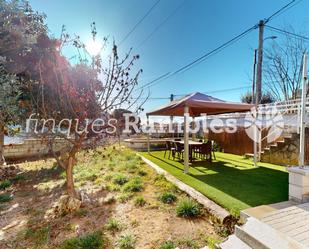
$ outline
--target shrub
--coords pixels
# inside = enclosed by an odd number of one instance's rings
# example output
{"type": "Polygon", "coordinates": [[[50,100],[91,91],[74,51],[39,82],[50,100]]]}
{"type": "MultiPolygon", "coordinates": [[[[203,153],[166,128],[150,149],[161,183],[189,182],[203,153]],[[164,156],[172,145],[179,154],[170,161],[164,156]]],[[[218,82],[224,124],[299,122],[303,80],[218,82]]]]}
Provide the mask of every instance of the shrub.
{"type": "Polygon", "coordinates": [[[8,201],[12,200],[12,198],[9,194],[3,193],[5,194],[0,194],[0,203],[4,202],[8,202],[8,201]]]}
{"type": "Polygon", "coordinates": [[[133,195],[132,193],[124,193],[120,195],[117,197],[117,199],[120,203],[124,203],[128,201],[133,195]]]}
{"type": "Polygon", "coordinates": [[[128,182],[128,177],[124,175],[120,174],[119,174],[115,176],[113,180],[114,183],[119,185],[123,185],[128,182]]]}
{"type": "Polygon", "coordinates": [[[133,249],[134,247],[135,242],[135,238],[131,235],[124,235],[120,237],[117,242],[117,247],[118,245],[119,249],[133,249]]]}
{"type": "Polygon", "coordinates": [[[64,241],[61,247],[61,249],[99,249],[103,246],[104,242],[104,238],[102,232],[100,231],[99,231],[92,233],[78,238],[74,238],[70,239],[64,241]]]}
{"type": "Polygon", "coordinates": [[[137,197],[136,198],[134,202],[136,207],[137,206],[142,207],[143,206],[147,203],[146,202],[144,198],[145,197],[139,196],[137,197]]]}
{"type": "Polygon", "coordinates": [[[175,202],[177,199],[177,197],[173,194],[169,192],[165,192],[163,193],[159,196],[159,200],[164,203],[167,204],[169,204],[175,202]]]}
{"type": "Polygon", "coordinates": [[[162,243],[160,247],[160,249],[175,249],[176,247],[176,245],[171,241],[166,241],[162,243]]]}
{"type": "Polygon", "coordinates": [[[12,185],[12,184],[10,180],[3,180],[5,181],[1,181],[0,184],[0,190],[4,190],[12,185]]]}
{"type": "Polygon", "coordinates": [[[12,178],[11,179],[12,182],[17,182],[23,180],[27,179],[26,178],[23,174],[18,174],[12,178]]]}
{"type": "Polygon", "coordinates": [[[114,233],[121,230],[121,225],[119,221],[113,218],[112,218],[108,220],[105,226],[106,230],[110,231],[114,233]]]}
{"type": "Polygon", "coordinates": [[[199,247],[197,242],[191,238],[184,238],[182,239],[177,240],[177,244],[180,246],[184,246],[185,248],[196,249],[201,248],[199,247]]]}
{"type": "Polygon", "coordinates": [[[86,217],[88,213],[88,210],[84,208],[79,208],[81,209],[76,210],[74,214],[75,216],[80,217],[86,217]]]}
{"type": "Polygon", "coordinates": [[[160,174],[161,175],[157,175],[154,180],[154,185],[162,189],[164,191],[175,192],[179,189],[176,186],[167,180],[166,179],[164,175],[160,174]]]}
{"type": "Polygon", "coordinates": [[[205,239],[206,242],[208,247],[211,249],[215,249],[216,248],[216,244],[219,244],[220,242],[219,240],[214,238],[210,236],[206,236],[205,239]]]}
{"type": "Polygon", "coordinates": [[[27,229],[25,234],[25,238],[33,240],[34,243],[38,246],[39,246],[43,245],[47,243],[50,237],[50,227],[42,227],[42,228],[35,230],[31,229],[27,229]]]}
{"type": "Polygon", "coordinates": [[[120,186],[116,185],[112,183],[110,183],[106,185],[106,190],[113,192],[116,192],[121,190],[120,186]]]}
{"type": "Polygon", "coordinates": [[[131,180],[125,184],[123,189],[124,189],[125,192],[139,192],[143,189],[143,185],[141,180],[138,178],[136,178],[131,180]]]}
{"type": "Polygon", "coordinates": [[[187,217],[196,217],[200,215],[201,213],[201,209],[200,205],[191,199],[187,198],[178,202],[176,209],[176,212],[178,216],[187,217]]]}
{"type": "Polygon", "coordinates": [[[138,175],[141,176],[146,176],[147,174],[147,172],[141,169],[141,170],[138,171],[138,175]]]}

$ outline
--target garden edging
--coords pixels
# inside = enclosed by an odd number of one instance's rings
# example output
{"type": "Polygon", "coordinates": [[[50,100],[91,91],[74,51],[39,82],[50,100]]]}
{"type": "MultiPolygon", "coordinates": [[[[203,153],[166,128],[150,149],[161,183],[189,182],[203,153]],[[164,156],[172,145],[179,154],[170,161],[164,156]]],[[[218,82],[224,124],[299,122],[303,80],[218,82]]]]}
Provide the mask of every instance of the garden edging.
{"type": "Polygon", "coordinates": [[[193,188],[179,180],[175,177],[148,159],[137,153],[146,164],[155,170],[156,170],[157,173],[162,174],[166,177],[167,180],[174,184],[181,190],[185,192],[205,207],[209,212],[209,213],[215,217],[222,223],[229,217],[232,215],[228,212],[228,211],[209,199],[199,192],[193,188]]]}

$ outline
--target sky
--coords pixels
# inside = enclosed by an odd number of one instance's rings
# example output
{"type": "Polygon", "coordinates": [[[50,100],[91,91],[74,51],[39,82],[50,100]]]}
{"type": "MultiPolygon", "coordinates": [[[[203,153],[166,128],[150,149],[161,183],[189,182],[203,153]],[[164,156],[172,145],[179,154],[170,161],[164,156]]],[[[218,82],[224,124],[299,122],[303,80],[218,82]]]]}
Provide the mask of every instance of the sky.
{"type": "MultiPolygon", "coordinates": [[[[290,0],[215,0],[161,0],[135,30],[119,47],[120,52],[125,53],[132,47],[133,53],[140,55],[140,60],[135,65],[137,69],[142,68],[143,73],[139,81],[141,86],[166,73],[174,71],[215,48],[257,23],[261,19],[268,17],[283,6],[287,4],[290,0]],[[161,24],[160,28],[155,29],[161,24]]],[[[224,100],[239,101],[242,95],[251,89],[251,84],[254,50],[258,45],[258,30],[254,30],[240,40],[187,71],[160,82],[150,88],[151,98],[144,106],[146,112],[168,102],[171,94],[182,95],[194,92],[202,92],[224,100]]],[[[157,0],[53,0],[29,0],[34,9],[47,15],[47,23],[51,35],[59,37],[62,25],[66,25],[67,30],[71,33],[80,35],[85,42],[90,39],[90,23],[95,21],[99,37],[107,36],[119,43],[134,26],[156,2],[157,0]]],[[[274,27],[285,28],[291,25],[296,33],[309,34],[309,0],[303,0],[272,20],[269,24],[274,27]]],[[[278,34],[266,28],[264,37],[276,35],[278,40],[283,39],[282,34],[278,34]]],[[[265,41],[265,47],[270,46],[273,41],[269,39],[265,41]]]]}

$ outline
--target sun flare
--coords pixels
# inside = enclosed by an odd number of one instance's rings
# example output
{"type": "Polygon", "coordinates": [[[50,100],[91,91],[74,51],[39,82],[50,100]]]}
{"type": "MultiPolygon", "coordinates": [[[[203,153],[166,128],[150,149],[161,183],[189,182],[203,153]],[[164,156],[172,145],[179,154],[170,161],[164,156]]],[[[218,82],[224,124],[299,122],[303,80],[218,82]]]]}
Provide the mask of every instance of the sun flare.
{"type": "Polygon", "coordinates": [[[103,46],[99,41],[91,39],[91,40],[88,41],[86,45],[86,49],[91,56],[95,56],[99,54],[100,54],[101,51],[103,46]]]}

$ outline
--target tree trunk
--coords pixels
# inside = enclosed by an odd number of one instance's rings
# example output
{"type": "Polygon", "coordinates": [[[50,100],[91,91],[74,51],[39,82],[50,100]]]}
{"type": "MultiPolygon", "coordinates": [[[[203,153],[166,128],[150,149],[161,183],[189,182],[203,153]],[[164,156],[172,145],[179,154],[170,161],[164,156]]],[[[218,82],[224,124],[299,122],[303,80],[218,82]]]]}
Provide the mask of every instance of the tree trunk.
{"type": "Polygon", "coordinates": [[[5,161],[4,160],[4,125],[0,123],[0,166],[2,166],[3,165],[5,161]]]}
{"type": "Polygon", "coordinates": [[[66,167],[66,184],[67,192],[70,197],[77,198],[77,196],[74,185],[73,172],[74,162],[74,158],[70,156],[68,159],[68,161],[66,167]]]}

